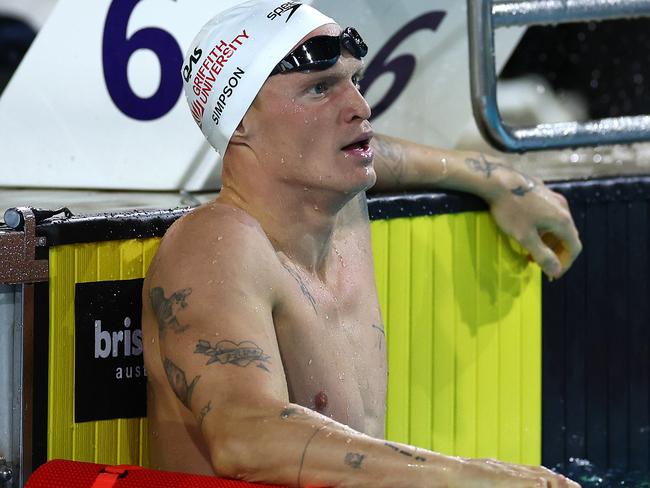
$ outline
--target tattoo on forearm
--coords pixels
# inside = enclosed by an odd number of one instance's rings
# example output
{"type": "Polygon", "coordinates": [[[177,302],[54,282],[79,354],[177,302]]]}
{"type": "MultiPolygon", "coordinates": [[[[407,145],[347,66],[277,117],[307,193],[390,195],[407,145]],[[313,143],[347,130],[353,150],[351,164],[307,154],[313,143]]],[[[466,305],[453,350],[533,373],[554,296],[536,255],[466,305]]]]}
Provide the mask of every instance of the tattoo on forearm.
{"type": "Polygon", "coordinates": [[[525,174],[505,164],[492,162],[487,159],[484,154],[480,154],[480,159],[468,158],[465,160],[466,164],[472,171],[485,174],[486,178],[490,178],[493,173],[497,170],[502,170],[517,174],[525,180],[526,184],[517,186],[517,187],[510,190],[512,194],[521,197],[534,190],[537,185],[534,180],[525,174]]]}
{"type": "Polygon", "coordinates": [[[164,362],[164,369],[170,385],[179,400],[189,409],[191,408],[191,398],[195,387],[201,375],[195,377],[189,385],[188,385],[185,373],[169,359],[165,357],[164,362]]]}
{"type": "Polygon", "coordinates": [[[354,453],[350,452],[345,455],[345,464],[349,466],[354,469],[359,469],[365,457],[365,455],[358,453],[354,453]]]}
{"type": "Polygon", "coordinates": [[[309,446],[312,441],[317,434],[329,426],[333,422],[329,422],[315,430],[313,434],[311,435],[304,448],[301,457],[298,474],[297,485],[300,488],[301,486],[301,479],[304,462],[306,453],[309,446]]]}
{"type": "Polygon", "coordinates": [[[284,409],[283,409],[281,413],[280,418],[284,420],[295,417],[303,417],[308,416],[302,410],[295,407],[288,407],[284,409]]]}
{"type": "Polygon", "coordinates": [[[316,307],[316,301],[315,299],[300,276],[296,271],[291,269],[286,263],[282,263],[283,266],[296,281],[299,285],[302,293],[312,306],[317,316],[318,314],[316,307]]]}
{"type": "Polygon", "coordinates": [[[254,362],[255,366],[268,372],[270,371],[265,364],[270,361],[270,356],[264,354],[264,351],[252,341],[244,341],[237,343],[227,340],[221,341],[212,346],[209,341],[199,340],[194,352],[196,354],[203,354],[210,358],[206,364],[207,365],[218,363],[223,365],[230,364],[245,368],[254,362]]]}
{"type": "Polygon", "coordinates": [[[198,417],[198,421],[199,427],[201,427],[204,419],[206,416],[212,409],[211,401],[208,401],[208,402],[201,410],[198,417]]]}
{"type": "Polygon", "coordinates": [[[417,448],[414,453],[411,453],[405,450],[404,450],[400,447],[390,443],[384,443],[385,446],[402,455],[415,459],[417,461],[424,462],[427,460],[424,457],[417,455],[417,448]]]}
{"type": "Polygon", "coordinates": [[[385,341],[385,333],[384,328],[374,324],[372,324],[372,327],[376,329],[380,334],[378,338],[378,346],[381,351],[382,349],[382,344],[384,339],[385,341]]]}
{"type": "Polygon", "coordinates": [[[178,334],[184,332],[190,325],[182,326],[177,319],[176,314],[179,309],[183,309],[187,307],[186,299],[192,292],[192,288],[186,288],[175,292],[168,298],[165,297],[164,288],[157,287],[150,290],[149,294],[152,307],[154,311],[159,327],[159,334],[162,335],[167,329],[171,329],[178,334]]]}
{"type": "Polygon", "coordinates": [[[393,143],[380,136],[376,136],[373,140],[375,152],[375,161],[383,166],[389,172],[395,183],[401,183],[407,171],[406,158],[403,147],[393,143]]]}

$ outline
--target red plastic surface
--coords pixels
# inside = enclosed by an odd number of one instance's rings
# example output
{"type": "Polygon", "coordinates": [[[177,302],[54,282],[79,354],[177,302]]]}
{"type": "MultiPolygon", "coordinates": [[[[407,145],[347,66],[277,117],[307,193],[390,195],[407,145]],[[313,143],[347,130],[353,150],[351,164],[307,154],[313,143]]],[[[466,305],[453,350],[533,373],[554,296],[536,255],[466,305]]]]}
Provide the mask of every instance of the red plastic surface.
{"type": "MultiPolygon", "coordinates": [[[[283,488],[276,485],[263,485],[222,479],[214,477],[143,469],[134,467],[134,469],[127,469],[125,476],[117,478],[114,488],[283,488]]],[[[53,460],[43,465],[36,470],[29,479],[25,488],[91,488],[97,479],[99,474],[110,466],[98,464],[61,460],[53,460]]]]}

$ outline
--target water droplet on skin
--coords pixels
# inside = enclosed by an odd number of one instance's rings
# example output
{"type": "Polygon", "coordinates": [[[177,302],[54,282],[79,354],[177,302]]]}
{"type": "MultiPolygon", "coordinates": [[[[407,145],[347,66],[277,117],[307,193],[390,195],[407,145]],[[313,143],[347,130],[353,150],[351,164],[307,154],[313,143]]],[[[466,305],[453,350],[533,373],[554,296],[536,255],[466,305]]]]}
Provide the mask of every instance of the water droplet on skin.
{"type": "Polygon", "coordinates": [[[315,205],[314,207],[313,207],[315,211],[319,211],[319,207],[315,205]]]}
{"type": "Polygon", "coordinates": [[[218,236],[217,240],[220,241],[223,239],[223,236],[218,236]]]}
{"type": "Polygon", "coordinates": [[[349,438],[346,440],[346,444],[350,444],[352,440],[353,439],[349,438]]]}
{"type": "Polygon", "coordinates": [[[308,362],[308,365],[311,365],[313,361],[311,358],[308,362]]]}
{"type": "Polygon", "coordinates": [[[309,188],[307,187],[303,187],[303,190],[306,192],[310,191],[309,190],[309,188]]]}
{"type": "Polygon", "coordinates": [[[329,320],[329,317],[326,313],[325,318],[327,320],[329,320]]]}
{"type": "Polygon", "coordinates": [[[285,164],[285,158],[281,158],[281,164],[285,164]]]}

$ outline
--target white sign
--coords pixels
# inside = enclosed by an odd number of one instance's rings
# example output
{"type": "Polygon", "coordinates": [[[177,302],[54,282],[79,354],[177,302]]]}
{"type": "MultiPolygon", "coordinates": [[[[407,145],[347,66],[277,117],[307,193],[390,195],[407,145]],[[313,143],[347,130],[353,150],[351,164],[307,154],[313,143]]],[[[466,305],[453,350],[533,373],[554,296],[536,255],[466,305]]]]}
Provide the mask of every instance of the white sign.
{"type": "MultiPolygon", "coordinates": [[[[180,69],[183,55],[197,31],[209,18],[240,0],[60,0],[0,99],[0,186],[156,190],[189,190],[218,188],[219,160],[195,125],[181,93],[180,69]]],[[[344,25],[356,26],[370,47],[364,89],[374,113],[373,126],[378,131],[433,145],[452,147],[471,118],[465,5],[457,0],[403,0],[317,0],[309,2],[344,25]]],[[[503,30],[497,38],[498,53],[508,56],[519,38],[522,30],[503,30]]]]}

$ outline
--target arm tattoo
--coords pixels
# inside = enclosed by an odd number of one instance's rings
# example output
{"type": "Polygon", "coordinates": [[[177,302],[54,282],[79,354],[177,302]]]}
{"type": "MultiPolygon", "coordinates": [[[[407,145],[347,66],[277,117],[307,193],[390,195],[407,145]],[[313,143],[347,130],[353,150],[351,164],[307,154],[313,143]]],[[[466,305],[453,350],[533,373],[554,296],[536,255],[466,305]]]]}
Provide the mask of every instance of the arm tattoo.
{"type": "Polygon", "coordinates": [[[382,349],[382,339],[386,338],[385,337],[385,333],[384,328],[374,324],[371,326],[376,329],[381,335],[378,339],[378,346],[381,351],[382,349]]]}
{"type": "Polygon", "coordinates": [[[316,301],[315,299],[298,273],[294,270],[293,270],[283,262],[282,265],[288,272],[296,281],[299,285],[302,293],[312,306],[317,316],[318,314],[316,307],[316,301]]]}
{"type": "Polygon", "coordinates": [[[520,185],[510,190],[512,194],[521,197],[534,190],[537,186],[534,180],[525,174],[504,164],[491,162],[486,158],[484,154],[481,154],[479,159],[468,158],[465,160],[466,164],[472,171],[485,174],[486,178],[490,178],[495,171],[499,169],[517,174],[525,180],[526,185],[520,185]]]}
{"type": "Polygon", "coordinates": [[[365,455],[358,453],[354,453],[350,452],[345,455],[345,464],[349,466],[354,469],[359,469],[365,457],[365,455]]]}
{"type": "Polygon", "coordinates": [[[269,362],[270,356],[264,354],[263,350],[252,341],[244,341],[237,343],[227,340],[221,341],[212,346],[209,341],[199,340],[194,353],[209,356],[208,365],[215,363],[224,364],[232,364],[241,367],[246,367],[253,363],[259,368],[269,372],[271,371],[264,364],[269,362]]]}
{"type": "Polygon", "coordinates": [[[211,401],[207,401],[209,402],[202,408],[200,412],[197,420],[198,420],[199,427],[201,427],[204,419],[205,417],[212,409],[211,401]]]}
{"type": "Polygon", "coordinates": [[[401,183],[407,171],[406,160],[405,154],[403,148],[399,145],[391,142],[383,137],[377,136],[373,139],[375,152],[376,156],[380,156],[375,160],[378,162],[389,172],[395,183],[401,183]]]}
{"type": "Polygon", "coordinates": [[[284,409],[283,409],[280,415],[281,419],[285,420],[294,417],[306,417],[307,415],[300,409],[293,407],[288,407],[284,409]]]}
{"type": "Polygon", "coordinates": [[[185,372],[182,370],[171,361],[165,357],[164,362],[164,369],[170,385],[177,397],[183,404],[186,408],[190,409],[192,393],[201,375],[195,377],[189,385],[188,385],[185,372]]]}
{"type": "Polygon", "coordinates": [[[386,442],[384,445],[387,447],[400,454],[410,458],[414,458],[417,461],[424,462],[427,460],[424,457],[417,455],[417,449],[415,449],[414,453],[411,453],[400,448],[400,447],[390,443],[386,442]]]}
{"type": "Polygon", "coordinates": [[[321,431],[328,427],[332,422],[330,422],[316,429],[307,442],[304,449],[302,453],[300,462],[297,483],[297,487],[301,488],[301,477],[306,453],[309,446],[312,441],[317,434],[321,431]]]}
{"type": "Polygon", "coordinates": [[[179,309],[183,309],[187,307],[186,299],[192,292],[192,288],[186,288],[175,292],[168,298],[165,297],[163,288],[157,287],[150,290],[149,294],[152,307],[156,316],[159,328],[159,334],[162,335],[167,329],[171,329],[178,334],[184,332],[190,325],[182,326],[177,319],[176,314],[179,309]]]}

